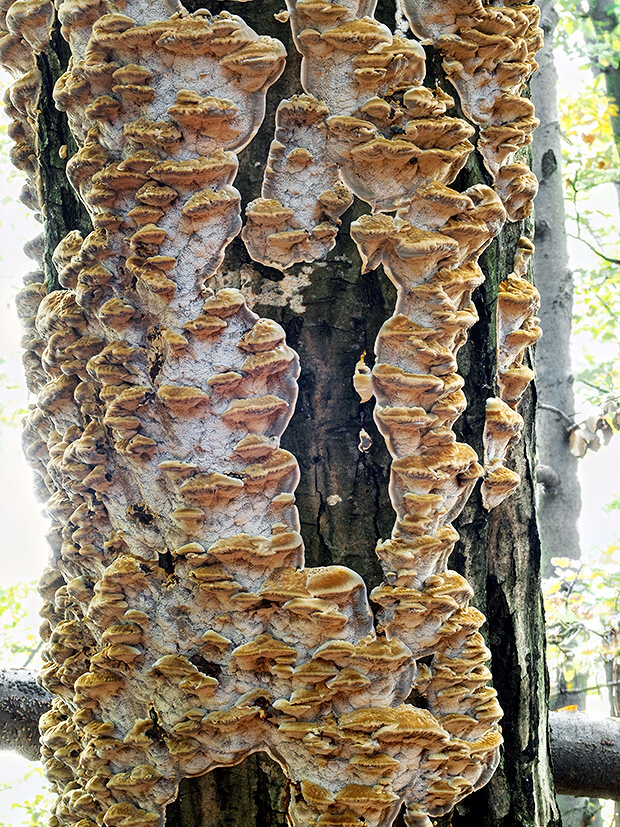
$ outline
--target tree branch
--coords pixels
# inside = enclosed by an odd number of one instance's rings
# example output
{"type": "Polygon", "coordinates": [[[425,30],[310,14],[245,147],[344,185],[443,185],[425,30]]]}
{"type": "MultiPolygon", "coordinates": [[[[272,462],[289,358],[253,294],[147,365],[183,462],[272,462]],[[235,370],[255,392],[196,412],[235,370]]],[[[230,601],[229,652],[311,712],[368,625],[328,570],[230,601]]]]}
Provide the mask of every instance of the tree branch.
{"type": "Polygon", "coordinates": [[[579,712],[551,712],[549,718],[551,733],[551,747],[554,782],[558,794],[620,800],[620,719],[613,718],[595,719],[579,712]]]}
{"type": "Polygon", "coordinates": [[[567,232],[568,237],[578,240],[588,247],[592,252],[605,261],[611,264],[620,265],[620,259],[608,256],[602,252],[587,240],[580,235],[575,235],[567,232]]]}
{"type": "MultiPolygon", "coordinates": [[[[594,719],[580,712],[551,712],[549,716],[554,779],[557,793],[620,800],[620,718],[594,719]]],[[[39,742],[38,721],[40,716],[50,708],[51,696],[35,682],[35,673],[28,670],[0,670],[0,750],[14,750],[31,760],[39,760],[39,742]]]]}
{"type": "Polygon", "coordinates": [[[566,422],[568,426],[567,430],[572,430],[577,426],[573,418],[560,409],[554,406],[545,403],[539,402],[537,406],[539,410],[543,410],[548,411],[555,413],[558,417],[562,419],[566,422]]]}
{"type": "Polygon", "coordinates": [[[40,752],[38,722],[40,716],[50,708],[51,698],[48,692],[37,684],[34,672],[23,669],[0,669],[0,749],[14,750],[30,760],[38,760],[40,752]]]}
{"type": "Polygon", "coordinates": [[[563,697],[567,695],[573,696],[580,695],[584,695],[593,692],[597,692],[601,690],[620,686],[620,681],[616,681],[614,682],[601,684],[597,684],[587,687],[566,690],[566,692],[558,692],[550,695],[549,700],[551,706],[553,706],[563,697]]]}

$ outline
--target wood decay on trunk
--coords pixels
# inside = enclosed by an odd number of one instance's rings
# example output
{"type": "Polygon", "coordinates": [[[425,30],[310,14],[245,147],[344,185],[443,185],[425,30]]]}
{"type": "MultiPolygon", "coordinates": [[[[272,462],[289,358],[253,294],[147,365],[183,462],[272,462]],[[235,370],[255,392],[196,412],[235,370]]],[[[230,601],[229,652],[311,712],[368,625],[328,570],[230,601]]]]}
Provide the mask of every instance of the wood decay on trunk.
{"type": "MultiPolygon", "coordinates": [[[[449,188],[473,149],[471,124],[446,114],[454,102],[443,90],[424,87],[425,57],[419,42],[398,37],[373,18],[374,0],[287,0],[306,93],[281,104],[261,198],[248,205],[244,239],[252,256],[279,268],[327,255],[353,192],[374,209],[351,226],[366,268],[382,263],[398,291],[397,308],[379,333],[372,377],[377,423],[393,456],[390,493],[398,518],[391,538],[376,547],[386,578],[370,597],[380,607],[376,628],[362,578],[342,566],[305,569],[295,497],[298,463],[278,442],[294,409],[299,365],[278,324],[253,315],[239,290],[209,290],[228,244],[241,230],[240,198],[234,187],[238,152],[250,142],[263,118],[265,92],[282,71],[286,54],[277,40],[258,36],[236,15],[185,12],[180,5],[130,0],[120,9],[104,0],[64,0],[56,11],[73,58],[54,93],[80,148],[68,164],[68,175],[89,210],[95,230],[85,238],[71,232],[54,253],[62,290],[49,293],[37,272],[19,297],[31,389],[39,394],[26,428],[26,446],[51,517],[52,566],[41,579],[47,661],[42,680],[57,699],[42,721],[43,758],[58,795],[53,825],[132,827],[161,824],[165,805],[175,797],[180,779],[239,762],[249,753],[265,749],[283,766],[291,781],[291,822],[296,825],[390,825],[404,802],[410,827],[422,827],[488,780],[499,758],[501,712],[488,679],[481,613],[468,606],[472,589],[446,565],[457,535],[451,526],[482,472],[472,448],[456,442],[452,427],[465,405],[455,357],[476,317],[470,295],[483,278],[476,260],[506,220],[526,216],[536,187],[526,167],[506,162],[528,139],[536,121],[520,94],[532,68],[540,37],[535,6],[456,3],[406,3],[413,32],[441,50],[466,115],[481,127],[480,147],[497,187],[449,188]],[[406,703],[414,687],[424,707],[406,703]]],[[[5,12],[0,57],[17,78],[8,95],[17,164],[30,175],[31,199],[36,202],[36,53],[45,46],[54,13],[49,1],[15,0],[5,12]]]]}

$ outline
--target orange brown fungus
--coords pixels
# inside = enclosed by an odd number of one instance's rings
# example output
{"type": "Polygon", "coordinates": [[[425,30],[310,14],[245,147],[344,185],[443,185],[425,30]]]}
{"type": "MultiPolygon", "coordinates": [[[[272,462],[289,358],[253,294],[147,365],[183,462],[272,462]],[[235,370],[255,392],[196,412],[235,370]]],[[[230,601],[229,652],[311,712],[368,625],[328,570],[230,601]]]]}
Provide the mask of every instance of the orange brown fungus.
{"type": "Polygon", "coordinates": [[[251,202],[246,209],[247,222],[242,235],[251,257],[271,266],[283,269],[296,262],[323,259],[333,247],[340,223],[339,216],[352,204],[352,195],[341,179],[336,161],[330,156],[327,124],[328,108],[311,95],[300,95],[281,103],[278,109],[276,135],[270,150],[261,197],[251,202]]]}
{"type": "Polygon", "coordinates": [[[525,278],[529,262],[535,247],[529,239],[522,237],[518,242],[513,271],[499,286],[497,311],[498,349],[497,353],[499,397],[488,399],[483,439],[485,455],[484,463],[485,477],[482,486],[483,505],[488,509],[495,507],[514,491],[521,481],[519,475],[506,467],[504,463],[509,447],[520,438],[524,422],[516,409],[519,401],[535,374],[523,361],[528,347],[537,342],[542,333],[536,315],[541,297],[535,287],[525,278]]]}
{"type": "Polygon", "coordinates": [[[282,102],[278,110],[277,128],[263,182],[262,197],[247,206],[247,225],[242,234],[252,258],[283,270],[295,262],[324,257],[334,245],[341,215],[351,202],[351,192],[372,205],[374,210],[388,212],[408,207],[421,185],[453,180],[464,165],[473,147],[469,140],[475,130],[463,120],[447,116],[445,111],[454,105],[453,99],[439,88],[433,90],[423,86],[426,58],[419,42],[397,36],[371,16],[376,2],[349,2],[339,3],[287,0],[295,42],[302,55],[302,83],[306,94],[282,102]]]}
{"type": "MultiPolygon", "coordinates": [[[[296,827],[389,827],[404,803],[408,827],[424,827],[488,780],[498,762],[501,714],[485,663],[490,656],[478,631],[485,618],[469,605],[472,588],[446,564],[457,536],[451,525],[482,472],[472,448],[456,442],[452,427],[465,405],[455,357],[477,315],[470,296],[483,277],[476,259],[504,224],[505,210],[493,189],[478,185],[461,194],[450,187],[471,152],[472,126],[445,113],[454,103],[446,93],[424,87],[424,55],[419,43],[397,37],[373,18],[374,0],[289,0],[290,20],[303,60],[304,94],[282,104],[262,196],[249,207],[245,239],[253,256],[281,268],[327,254],[352,191],[374,208],[351,227],[367,268],[383,264],[398,290],[398,307],[379,333],[370,387],[362,359],[357,380],[364,397],[374,390],[377,422],[394,458],[390,492],[398,516],[392,537],[376,547],[386,577],[370,597],[380,608],[377,626],[362,578],[342,566],[306,569],[294,495],[299,473],[295,457],[279,445],[297,398],[298,359],[277,323],[253,315],[239,290],[210,290],[228,244],[241,230],[239,195],[234,187],[238,152],[250,142],[263,118],[265,93],[284,67],[284,50],[277,40],[256,35],[237,15],[187,12],[173,2],[128,0],[121,15],[102,0],[63,0],[57,13],[73,57],[54,94],[65,111],[79,147],[67,171],[90,213],[95,229],[84,240],[74,231],[60,243],[53,256],[62,290],[46,295],[43,284],[29,284],[19,300],[27,332],[29,380],[38,397],[26,425],[25,444],[51,519],[52,562],[40,581],[46,664],[41,678],[56,700],[41,723],[44,767],[58,794],[53,827],[157,827],[182,778],[238,763],[255,751],[269,752],[291,780],[290,822],[296,827]],[[407,703],[413,687],[424,700],[424,709],[407,703]]],[[[516,337],[525,320],[506,322],[504,392],[515,393],[516,337]]],[[[12,94],[32,120],[36,81],[12,94]]],[[[27,41],[36,49],[46,36],[38,21],[27,41]]],[[[31,1],[15,0],[13,18],[31,1]]]]}
{"type": "Polygon", "coordinates": [[[468,119],[481,128],[477,145],[512,221],[520,220],[530,215],[537,188],[536,179],[524,163],[511,161],[518,150],[531,143],[533,131],[538,124],[532,102],[522,95],[528,80],[538,67],[534,57],[543,43],[543,32],[539,25],[540,11],[536,4],[515,0],[450,0],[439,4],[429,0],[403,0],[403,7],[414,33],[424,42],[433,44],[443,57],[443,67],[447,76],[458,92],[463,112],[468,119]]]}

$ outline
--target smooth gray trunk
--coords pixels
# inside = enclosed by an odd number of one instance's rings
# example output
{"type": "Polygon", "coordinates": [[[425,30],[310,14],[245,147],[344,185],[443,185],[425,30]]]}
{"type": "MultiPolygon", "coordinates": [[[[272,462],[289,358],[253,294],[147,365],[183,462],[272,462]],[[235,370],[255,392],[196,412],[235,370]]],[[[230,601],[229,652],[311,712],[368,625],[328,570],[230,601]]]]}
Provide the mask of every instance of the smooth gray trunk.
{"type": "Polygon", "coordinates": [[[581,508],[581,497],[577,471],[578,460],[570,453],[567,434],[567,423],[560,415],[540,406],[549,405],[562,411],[570,417],[574,414],[573,380],[570,353],[570,340],[572,323],[573,281],[568,261],[562,180],[560,127],[557,97],[557,77],[553,54],[553,33],[558,18],[552,0],[542,0],[541,7],[547,44],[538,55],[539,71],[532,80],[532,94],[540,124],[534,140],[534,169],[539,179],[540,189],[535,201],[536,219],[534,270],[536,285],[541,295],[540,315],[543,337],[536,345],[535,360],[539,406],[536,419],[538,458],[539,464],[554,471],[556,475],[539,486],[537,514],[543,552],[543,573],[549,575],[552,571],[550,560],[554,557],[579,558],[580,544],[577,523],[581,508]]]}

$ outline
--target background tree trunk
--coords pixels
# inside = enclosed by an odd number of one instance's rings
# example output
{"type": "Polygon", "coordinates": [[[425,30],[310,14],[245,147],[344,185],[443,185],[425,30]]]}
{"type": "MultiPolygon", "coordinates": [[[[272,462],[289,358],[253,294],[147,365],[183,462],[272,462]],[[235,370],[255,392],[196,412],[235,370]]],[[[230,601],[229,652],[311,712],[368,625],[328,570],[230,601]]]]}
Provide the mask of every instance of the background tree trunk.
{"type": "MultiPolygon", "coordinates": [[[[536,285],[541,295],[540,315],[544,336],[535,347],[538,400],[536,426],[539,472],[537,515],[542,547],[542,573],[548,576],[553,572],[552,557],[578,558],[582,555],[577,524],[581,508],[581,494],[578,476],[578,460],[570,453],[568,435],[574,410],[573,379],[570,352],[573,300],[573,277],[569,268],[562,177],[561,137],[557,96],[557,77],[553,49],[553,39],[558,17],[553,0],[542,0],[540,4],[546,44],[537,57],[540,68],[532,80],[532,95],[540,122],[533,150],[533,167],[539,180],[539,192],[535,202],[536,211],[534,268],[536,285]]],[[[601,827],[600,802],[587,797],[558,796],[563,827],[581,827],[585,824],[601,827]]],[[[558,700],[551,708],[574,704],[585,709],[585,695],[579,691],[562,692],[565,685],[553,687],[558,700]]],[[[576,676],[573,685],[588,685],[588,674],[576,676]]]]}
{"type": "Polygon", "coordinates": [[[588,15],[594,31],[596,48],[591,50],[590,58],[594,72],[604,75],[606,96],[612,106],[610,110],[610,119],[617,151],[620,156],[620,64],[615,53],[614,36],[620,21],[617,14],[615,5],[607,0],[591,0],[588,4],[588,15]],[[606,60],[601,60],[601,55],[605,55],[606,60]]]}
{"type": "MultiPolygon", "coordinates": [[[[257,312],[276,319],[286,328],[288,343],[300,352],[302,366],[299,405],[282,441],[297,456],[303,476],[297,493],[308,566],[344,563],[363,575],[370,587],[379,581],[379,568],[373,551],[378,538],[389,536],[395,518],[388,496],[389,456],[371,418],[372,402],[361,405],[350,380],[362,350],[371,351],[379,326],[392,312],[395,292],[381,271],[361,275],[359,256],[347,232],[351,218],[368,209],[357,202],[346,216],[339,242],[327,261],[293,267],[288,275],[251,262],[240,240],[231,245],[218,287],[226,284],[244,289],[257,312]],[[358,449],[362,427],[373,441],[368,451],[358,449]]],[[[560,824],[555,810],[548,752],[546,708],[547,684],[544,657],[544,623],[539,585],[540,551],[534,508],[534,391],[530,391],[520,408],[526,420],[524,439],[511,458],[524,480],[518,494],[487,516],[476,493],[457,524],[462,539],[451,564],[468,578],[476,592],[475,604],[487,615],[494,681],[504,712],[505,749],[502,764],[489,786],[457,807],[459,811],[436,823],[463,827],[555,827],[560,824]]],[[[177,801],[167,809],[168,827],[262,827],[285,824],[286,805],[282,774],[269,758],[254,755],[242,765],[183,782],[177,801]]],[[[476,301],[481,318],[461,354],[461,370],[468,384],[469,409],[459,424],[461,435],[481,453],[486,398],[495,392],[495,303],[499,282],[511,271],[517,239],[533,227],[510,224],[482,258],[487,280],[476,301]]],[[[242,171],[236,183],[246,203],[259,194],[262,169],[273,132],[274,110],[281,99],[299,91],[299,60],[287,28],[272,17],[281,9],[281,0],[263,0],[243,6],[243,16],[259,33],[275,35],[286,43],[289,58],[286,72],[269,93],[267,117],[261,131],[241,157],[242,171]]],[[[49,160],[45,174],[51,176],[48,193],[62,187],[64,171],[57,161],[57,148],[41,144],[49,160]]],[[[486,179],[474,157],[459,182],[466,186],[486,179]]],[[[380,1],[377,16],[393,28],[397,11],[393,0],[380,1]]],[[[66,230],[79,226],[82,219],[76,204],[62,208],[66,230]]],[[[57,40],[45,59],[51,68],[64,63],[57,40]]],[[[211,2],[210,11],[238,10],[229,3],[211,2]]],[[[47,229],[48,255],[58,239],[47,229]]],[[[432,74],[439,71],[431,56],[432,74]]]]}
{"type": "Polygon", "coordinates": [[[546,44],[537,57],[541,69],[532,80],[532,95],[541,124],[536,133],[533,168],[539,180],[539,192],[535,201],[536,223],[534,266],[536,284],[541,294],[541,308],[539,313],[544,334],[536,346],[535,357],[539,408],[536,419],[538,457],[540,465],[552,469],[557,476],[557,483],[545,482],[539,488],[538,517],[543,553],[543,573],[551,574],[551,557],[579,558],[581,553],[577,523],[581,508],[581,497],[577,471],[578,460],[570,453],[567,435],[567,421],[555,412],[540,406],[549,405],[572,417],[574,413],[573,381],[570,354],[570,340],[572,324],[573,282],[568,260],[561,159],[561,141],[557,94],[557,77],[553,54],[553,36],[558,17],[552,0],[544,0],[540,3],[546,44]]]}

